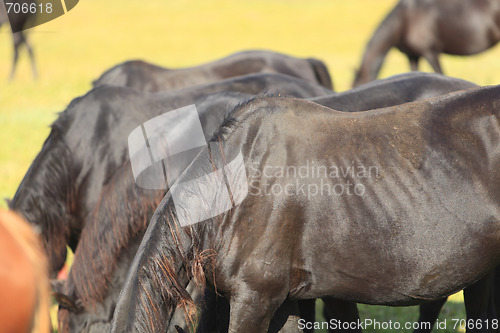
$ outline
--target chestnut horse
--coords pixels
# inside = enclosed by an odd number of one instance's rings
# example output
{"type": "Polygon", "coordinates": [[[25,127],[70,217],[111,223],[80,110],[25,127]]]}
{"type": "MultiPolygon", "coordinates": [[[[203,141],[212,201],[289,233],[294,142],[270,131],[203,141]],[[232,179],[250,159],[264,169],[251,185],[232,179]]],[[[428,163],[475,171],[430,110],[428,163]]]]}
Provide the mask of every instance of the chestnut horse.
{"type": "Polygon", "coordinates": [[[27,223],[16,214],[10,211],[0,210],[0,293],[1,297],[0,308],[0,332],[21,332],[48,333],[50,329],[49,307],[50,303],[47,269],[47,262],[38,237],[27,223]]]}
{"type": "Polygon", "coordinates": [[[201,152],[175,183],[176,189],[167,193],[154,214],[132,264],[115,310],[112,332],[163,332],[177,303],[190,302],[184,289],[189,280],[207,281],[231,302],[229,332],[249,333],[266,332],[273,313],[287,299],[333,298],[350,302],[396,306],[415,305],[447,296],[470,285],[493,270],[500,260],[500,107],[498,102],[500,86],[465,90],[426,100],[359,113],[337,112],[312,102],[293,98],[257,98],[235,109],[214,136],[206,151],[201,152]],[[208,176],[223,168],[225,182],[215,187],[208,176]],[[234,207],[221,213],[220,204],[229,205],[227,199],[234,207]]]}
{"type": "Polygon", "coordinates": [[[431,65],[434,71],[438,73],[443,73],[438,57],[440,53],[459,55],[470,55],[479,53],[493,47],[500,39],[500,0],[400,0],[396,6],[381,23],[368,43],[359,69],[356,73],[353,87],[375,79],[389,50],[394,46],[407,55],[412,71],[417,70],[419,58],[424,57],[431,65]]]}

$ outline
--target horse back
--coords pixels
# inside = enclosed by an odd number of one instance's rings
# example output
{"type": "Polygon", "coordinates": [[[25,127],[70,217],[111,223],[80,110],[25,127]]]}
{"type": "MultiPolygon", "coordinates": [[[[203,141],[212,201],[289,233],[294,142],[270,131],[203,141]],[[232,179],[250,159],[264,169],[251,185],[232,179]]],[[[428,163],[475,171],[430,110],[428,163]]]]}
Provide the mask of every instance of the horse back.
{"type": "MultiPolygon", "coordinates": [[[[290,99],[258,99],[251,102],[243,109],[234,111],[236,120],[221,134],[226,140],[226,157],[235,153],[233,143],[242,153],[246,162],[249,192],[242,204],[226,215],[221,227],[225,231],[220,260],[232,267],[228,270],[244,280],[251,280],[256,272],[270,278],[265,283],[271,289],[286,284],[292,297],[303,298],[319,297],[326,294],[360,302],[393,305],[408,305],[447,295],[478,279],[477,272],[490,270],[499,259],[500,214],[498,196],[499,109],[495,97],[500,88],[494,87],[456,93],[430,100],[384,109],[354,114],[339,113],[309,102],[290,99]],[[493,255],[478,262],[484,250],[493,255]],[[276,258],[285,258],[281,264],[276,258]],[[329,253],[321,257],[316,253],[329,253]],[[462,245],[457,251],[456,242],[462,245]]],[[[221,275],[217,284],[224,285],[233,277],[221,275]]]]}

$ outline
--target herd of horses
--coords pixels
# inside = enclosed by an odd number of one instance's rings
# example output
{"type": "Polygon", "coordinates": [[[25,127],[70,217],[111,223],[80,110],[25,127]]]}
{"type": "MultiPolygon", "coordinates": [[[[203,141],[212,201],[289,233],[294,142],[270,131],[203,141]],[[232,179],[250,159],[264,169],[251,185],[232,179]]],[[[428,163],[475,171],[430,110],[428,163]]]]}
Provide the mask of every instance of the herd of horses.
{"type": "MultiPolygon", "coordinates": [[[[299,320],[315,321],[315,300],[322,299],[325,318],[356,324],[359,319],[357,303],[396,306],[420,305],[420,328],[414,332],[430,332],[448,295],[463,289],[467,319],[484,325],[467,328],[467,332],[496,332],[498,327],[488,326],[500,311],[500,274],[495,273],[500,258],[500,86],[480,87],[470,82],[437,74],[413,72],[367,83],[336,94],[326,65],[316,58],[303,59],[269,51],[243,51],[201,66],[171,70],[140,61],[130,61],[113,67],[96,80],[92,91],[73,100],[54,122],[49,135],[9,204],[9,208],[36,227],[39,236],[30,232],[16,214],[0,212],[0,248],[14,257],[0,257],[1,267],[16,267],[25,281],[15,281],[0,271],[2,295],[23,300],[0,308],[0,317],[13,324],[13,331],[48,330],[48,277],[55,278],[65,262],[67,246],[76,254],[67,279],[51,281],[52,294],[58,303],[58,332],[299,332],[299,320]],[[226,172],[221,180],[230,185],[235,178],[252,188],[239,205],[200,222],[184,226],[171,189],[146,190],[135,184],[127,138],[136,127],[164,113],[195,104],[207,146],[193,158],[180,159],[168,167],[169,183],[180,184],[201,180],[183,196],[188,201],[207,202],[208,175],[224,168],[239,155],[245,164],[234,174],[226,172]],[[340,177],[313,172],[333,167],[343,170],[377,170],[374,174],[347,172],[340,177]],[[321,181],[321,191],[356,184],[363,193],[311,192],[321,181]],[[306,176],[278,171],[318,167],[306,176]]],[[[389,47],[397,46],[408,53],[414,70],[417,58],[431,53],[387,41],[412,41],[416,37],[385,37],[388,26],[412,34],[403,19],[426,17],[441,19],[454,1],[445,1],[428,15],[431,1],[402,0],[378,29],[368,47],[359,73],[373,80],[389,47]],[[408,10],[420,10],[419,15],[408,14],[408,10]]],[[[437,52],[475,53],[496,43],[497,34],[492,22],[500,23],[496,15],[492,21],[481,19],[489,44],[460,52],[457,45],[438,48],[432,43],[425,44],[437,52]]],[[[467,15],[478,18],[496,10],[496,1],[461,1],[476,6],[477,14],[470,8],[467,15]]],[[[195,218],[203,208],[191,205],[182,216],[195,218]]],[[[449,40],[443,23],[435,23],[444,33],[432,35],[449,40]]],[[[217,189],[211,194],[216,202],[225,195],[217,189]]],[[[355,324],[341,331],[361,332],[355,324]]],[[[171,124],[173,129],[181,132],[183,124],[171,124]]],[[[480,44],[481,38],[464,32],[480,44]]]]}
{"type": "MultiPolygon", "coordinates": [[[[54,278],[65,262],[67,245],[76,253],[67,279],[52,282],[53,294],[59,305],[59,332],[176,332],[194,329],[199,332],[297,332],[299,318],[315,321],[315,299],[323,299],[325,317],[354,323],[359,319],[356,302],[397,306],[421,304],[420,322],[434,323],[447,296],[464,288],[467,319],[496,319],[494,269],[498,262],[499,190],[500,123],[496,87],[479,88],[473,83],[436,74],[410,73],[372,82],[341,93],[334,93],[326,66],[318,59],[301,59],[268,51],[246,51],[197,67],[161,71],[144,62],[127,62],[104,73],[89,93],[72,101],[52,125],[52,130],[8,206],[39,228],[48,260],[50,276],[54,278]],[[156,116],[195,103],[208,147],[193,160],[183,160],[168,172],[180,183],[218,170],[239,153],[243,155],[248,179],[259,179],[258,185],[299,183],[307,187],[314,179],[273,176],[263,177],[263,169],[303,165],[307,162],[344,167],[354,164],[377,167],[376,178],[345,179],[363,182],[364,196],[322,195],[310,200],[302,192],[247,196],[240,205],[213,218],[181,228],[169,190],[145,190],[135,184],[127,146],[127,137],[135,127],[156,116]]],[[[334,186],[338,179],[328,177],[323,180],[334,186]]],[[[202,189],[188,194],[203,197],[202,189]]]]}

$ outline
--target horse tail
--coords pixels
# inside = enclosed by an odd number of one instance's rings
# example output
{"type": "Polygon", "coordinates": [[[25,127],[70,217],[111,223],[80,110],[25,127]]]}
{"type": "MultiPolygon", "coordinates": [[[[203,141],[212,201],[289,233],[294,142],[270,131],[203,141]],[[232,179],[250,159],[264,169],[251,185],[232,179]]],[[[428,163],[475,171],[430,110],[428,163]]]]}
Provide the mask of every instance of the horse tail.
{"type": "Polygon", "coordinates": [[[183,229],[178,222],[169,191],[160,204],[152,218],[134,259],[131,265],[113,317],[112,332],[165,332],[169,326],[172,315],[177,306],[183,307],[188,325],[195,327],[197,309],[186,288],[191,276],[198,280],[197,275],[192,273],[196,268],[194,264],[197,256],[193,247],[192,228],[183,229]]]}
{"type": "Polygon", "coordinates": [[[0,213],[0,223],[4,226],[7,231],[13,238],[21,249],[31,265],[33,277],[32,278],[35,283],[35,296],[36,302],[34,309],[31,333],[46,333],[50,332],[51,327],[49,310],[50,306],[50,299],[48,273],[48,267],[47,260],[42,247],[41,242],[37,234],[33,231],[32,227],[14,212],[1,210],[0,213]]]}
{"type": "Polygon", "coordinates": [[[380,24],[369,41],[366,47],[359,70],[356,73],[355,79],[353,83],[353,87],[374,80],[377,76],[381,68],[383,61],[390,49],[398,44],[402,34],[404,19],[404,6],[401,0],[396,7],[390,12],[380,24]]]}
{"type": "Polygon", "coordinates": [[[319,83],[323,86],[329,89],[334,90],[333,83],[327,67],[323,61],[313,58],[309,58],[306,60],[308,60],[314,72],[316,78],[319,83]]]}

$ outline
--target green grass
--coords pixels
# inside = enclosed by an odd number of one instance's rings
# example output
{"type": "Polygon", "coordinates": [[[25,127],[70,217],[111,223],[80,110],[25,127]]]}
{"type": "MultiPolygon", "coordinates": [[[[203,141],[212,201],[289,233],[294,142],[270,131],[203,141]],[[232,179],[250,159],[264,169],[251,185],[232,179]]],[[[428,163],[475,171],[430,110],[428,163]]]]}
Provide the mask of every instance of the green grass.
{"type": "MultiPolygon", "coordinates": [[[[374,306],[359,304],[358,308],[360,315],[360,319],[363,323],[367,319],[371,319],[374,324],[365,326],[363,332],[368,333],[374,333],[387,332],[388,330],[381,329],[383,325],[388,324],[391,320],[393,329],[398,324],[403,327],[408,324],[412,325],[418,321],[418,306],[406,307],[396,307],[374,306]],[[376,321],[379,326],[376,326],[376,321]]],[[[462,301],[461,294],[450,297],[450,300],[444,305],[437,323],[441,323],[439,329],[435,329],[435,331],[451,333],[454,332],[466,332],[455,323],[452,319],[461,319],[465,318],[465,313],[462,301]]],[[[316,301],[317,315],[317,322],[325,322],[322,312],[322,302],[316,301]]],[[[412,332],[412,329],[406,329],[394,330],[390,332],[406,333],[412,332]]],[[[327,330],[318,329],[317,332],[327,332],[327,330]]]]}
{"type": "MultiPolygon", "coordinates": [[[[86,0],[80,2],[71,12],[47,24],[32,29],[29,36],[35,50],[40,77],[37,81],[32,80],[27,54],[22,53],[15,82],[7,82],[12,53],[8,29],[4,26],[0,31],[0,199],[12,196],[48,133],[50,124],[72,99],[87,92],[91,86],[91,81],[111,66],[128,59],[140,58],[168,67],[189,66],[216,59],[243,49],[269,49],[303,57],[313,56],[324,60],[329,66],[337,92],[350,88],[354,70],[358,65],[366,43],[375,28],[397,0],[317,0],[313,1],[297,0],[150,0],[141,2],[134,0],[108,1],[86,0]]],[[[442,56],[442,64],[447,74],[469,80],[482,85],[498,83],[500,78],[500,46],[479,55],[470,57],[442,56]]],[[[415,320],[416,309],[406,309],[362,306],[361,311],[363,317],[378,316],[403,320],[415,320]]],[[[390,52],[381,73],[381,78],[408,71],[407,59],[395,50],[390,52]]],[[[460,299],[457,303],[449,303],[449,316],[465,317],[460,299]]],[[[424,62],[423,71],[430,71],[430,67],[424,62]]],[[[6,207],[2,200],[0,207],[6,207]]]]}

